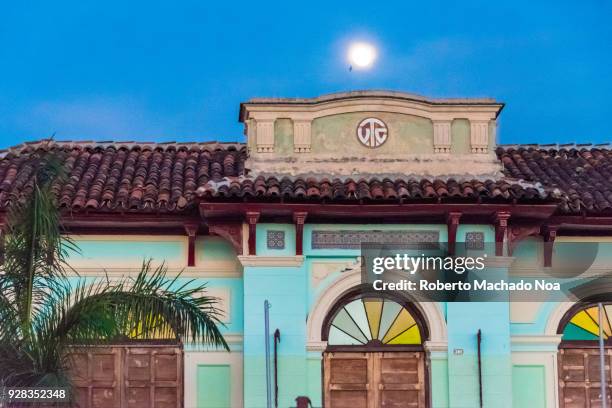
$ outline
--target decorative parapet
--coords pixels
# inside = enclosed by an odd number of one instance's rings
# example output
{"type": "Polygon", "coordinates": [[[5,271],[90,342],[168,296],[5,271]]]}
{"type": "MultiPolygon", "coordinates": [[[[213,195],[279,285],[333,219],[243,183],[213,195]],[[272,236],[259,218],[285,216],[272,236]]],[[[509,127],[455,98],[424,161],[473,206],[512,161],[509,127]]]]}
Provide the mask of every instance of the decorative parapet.
{"type": "Polygon", "coordinates": [[[450,153],[452,141],[451,136],[451,121],[433,121],[434,137],[434,153],[450,153]]]}
{"type": "Polygon", "coordinates": [[[433,99],[405,93],[378,91],[359,91],[312,98],[256,98],[241,104],[240,119],[245,124],[250,150],[246,165],[251,175],[270,174],[289,176],[323,174],[333,177],[367,177],[371,175],[390,178],[413,177],[417,179],[435,177],[461,179],[495,179],[501,176],[501,167],[494,152],[493,135],[489,136],[489,127],[495,123],[503,104],[487,98],[471,99],[433,99]],[[469,168],[462,166],[466,159],[471,161],[469,168]],[[283,121],[283,126],[275,126],[275,120],[283,121]],[[285,121],[291,121],[290,128],[284,126],[285,121]],[[463,137],[470,132],[471,137],[463,137]]]}

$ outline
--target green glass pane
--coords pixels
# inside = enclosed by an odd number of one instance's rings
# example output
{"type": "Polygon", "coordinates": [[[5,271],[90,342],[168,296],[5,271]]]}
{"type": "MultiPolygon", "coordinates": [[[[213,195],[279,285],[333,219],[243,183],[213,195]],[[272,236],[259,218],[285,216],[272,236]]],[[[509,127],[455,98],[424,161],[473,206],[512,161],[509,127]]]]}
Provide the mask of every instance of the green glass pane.
{"type": "Polygon", "coordinates": [[[332,324],[350,336],[351,336],[363,343],[367,343],[367,340],[355,322],[348,313],[345,308],[342,308],[335,317],[332,324]]]}
{"type": "Polygon", "coordinates": [[[354,338],[332,325],[330,329],[328,340],[328,344],[333,345],[359,345],[363,343],[354,338]]]}
{"type": "Polygon", "coordinates": [[[563,337],[562,335],[563,340],[598,340],[598,337],[591,333],[579,327],[572,323],[568,323],[565,328],[563,332],[563,337]]]}
{"type": "Polygon", "coordinates": [[[372,338],[370,332],[368,320],[365,308],[361,299],[352,302],[346,305],[345,308],[349,314],[357,324],[362,332],[368,340],[372,338]]]}

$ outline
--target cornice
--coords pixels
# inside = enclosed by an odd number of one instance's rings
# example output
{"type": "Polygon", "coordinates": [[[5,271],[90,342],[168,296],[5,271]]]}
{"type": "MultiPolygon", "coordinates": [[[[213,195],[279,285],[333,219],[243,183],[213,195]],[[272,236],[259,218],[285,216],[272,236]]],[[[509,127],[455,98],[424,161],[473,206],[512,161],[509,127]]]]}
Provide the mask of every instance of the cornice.
{"type": "Polygon", "coordinates": [[[276,257],[268,256],[246,255],[237,257],[243,266],[256,267],[298,267],[302,265],[304,260],[304,256],[282,256],[276,257]]]}

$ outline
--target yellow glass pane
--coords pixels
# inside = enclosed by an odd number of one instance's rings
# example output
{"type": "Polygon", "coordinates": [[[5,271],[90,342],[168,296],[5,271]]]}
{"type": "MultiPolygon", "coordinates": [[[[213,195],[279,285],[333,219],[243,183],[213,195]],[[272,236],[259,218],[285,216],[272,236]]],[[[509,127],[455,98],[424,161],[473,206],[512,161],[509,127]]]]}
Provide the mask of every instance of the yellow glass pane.
{"type": "Polygon", "coordinates": [[[159,317],[152,317],[152,321],[149,323],[150,327],[156,327],[157,329],[153,335],[145,336],[143,332],[142,324],[137,325],[130,330],[129,337],[133,339],[175,339],[176,337],[174,332],[170,326],[164,323],[164,318],[157,316],[159,317]]]}
{"type": "Polygon", "coordinates": [[[599,328],[597,324],[593,320],[586,311],[582,310],[575,315],[571,320],[572,323],[581,328],[597,336],[599,335],[599,328]]]}
{"type": "Polygon", "coordinates": [[[418,327],[416,324],[396,337],[390,340],[387,344],[420,344],[421,342],[420,332],[418,327]]]}
{"type": "Polygon", "coordinates": [[[364,300],[364,304],[370,329],[371,334],[373,339],[377,339],[378,337],[380,325],[382,309],[383,301],[381,300],[377,300],[367,299],[369,300],[364,300]]]}
{"type": "MultiPolygon", "coordinates": [[[[595,307],[591,307],[585,310],[590,317],[599,325],[599,309],[596,305],[595,307]]],[[[607,318],[606,319],[605,311],[603,311],[604,315],[603,323],[604,323],[603,327],[604,333],[604,338],[606,338],[611,335],[610,325],[607,318]]],[[[597,335],[599,335],[599,331],[598,330],[597,335]]]]}
{"type": "Polygon", "coordinates": [[[385,344],[392,339],[409,328],[416,323],[413,317],[406,309],[402,309],[398,315],[382,341],[385,344]]]}

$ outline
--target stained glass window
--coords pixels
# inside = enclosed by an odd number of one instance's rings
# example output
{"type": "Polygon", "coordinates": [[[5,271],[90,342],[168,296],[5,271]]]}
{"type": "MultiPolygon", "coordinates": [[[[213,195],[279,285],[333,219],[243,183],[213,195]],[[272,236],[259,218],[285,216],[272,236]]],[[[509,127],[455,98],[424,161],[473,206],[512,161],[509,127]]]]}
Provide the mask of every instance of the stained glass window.
{"type": "MultiPolygon", "coordinates": [[[[599,336],[599,329],[600,325],[599,318],[598,306],[595,305],[578,311],[570,320],[564,329],[562,339],[565,340],[598,340],[599,336]]],[[[611,326],[609,316],[612,316],[612,304],[605,304],[604,307],[603,320],[603,329],[604,339],[608,339],[612,334],[611,326]]]]}
{"type": "Polygon", "coordinates": [[[350,302],[340,309],[332,320],[328,338],[328,345],[364,345],[371,341],[379,340],[382,344],[397,345],[408,345],[421,344],[421,335],[419,327],[415,319],[409,311],[398,303],[387,299],[373,298],[362,298],[350,302]]]}

